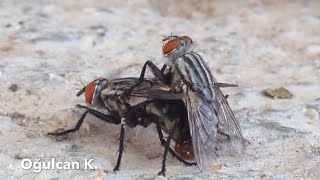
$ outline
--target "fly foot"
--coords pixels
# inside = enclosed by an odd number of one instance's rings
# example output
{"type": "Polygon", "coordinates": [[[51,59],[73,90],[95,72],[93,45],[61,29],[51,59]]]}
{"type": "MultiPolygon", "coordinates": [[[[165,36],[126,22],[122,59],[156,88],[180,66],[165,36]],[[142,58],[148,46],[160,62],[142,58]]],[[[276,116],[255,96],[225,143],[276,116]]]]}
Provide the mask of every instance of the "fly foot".
{"type": "Polygon", "coordinates": [[[164,176],[165,177],[166,176],[165,171],[166,170],[161,170],[160,173],[159,171],[157,175],[160,176],[164,176]]]}
{"type": "Polygon", "coordinates": [[[84,105],[77,104],[76,107],[79,108],[86,109],[90,109],[86,106],[82,106],[84,105]]]}

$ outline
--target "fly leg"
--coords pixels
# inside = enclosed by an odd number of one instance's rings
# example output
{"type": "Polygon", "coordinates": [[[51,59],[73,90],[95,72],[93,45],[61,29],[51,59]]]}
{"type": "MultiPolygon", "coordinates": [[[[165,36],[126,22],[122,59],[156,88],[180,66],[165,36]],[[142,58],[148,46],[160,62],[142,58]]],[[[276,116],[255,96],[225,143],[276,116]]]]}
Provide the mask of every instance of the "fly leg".
{"type": "MultiPolygon", "coordinates": [[[[227,137],[228,140],[232,139],[229,137],[231,136],[221,130],[219,127],[219,124],[217,124],[217,132],[219,135],[227,137]]],[[[223,96],[225,97],[226,100],[229,96],[230,95],[228,95],[223,96]]]]}
{"type": "Polygon", "coordinates": [[[231,136],[218,129],[217,133],[221,135],[222,136],[228,137],[227,138],[228,140],[232,139],[229,137],[231,136]]]}
{"type": "Polygon", "coordinates": [[[162,82],[164,83],[168,83],[168,78],[165,76],[163,71],[165,70],[166,66],[165,64],[161,69],[161,71],[153,62],[152,63],[149,59],[144,65],[143,67],[140,75],[138,84],[143,82],[145,74],[146,68],[148,66],[153,74],[162,82]]]}
{"type": "Polygon", "coordinates": [[[114,169],[114,171],[118,171],[120,167],[121,162],[122,154],[124,150],[124,144],[125,128],[124,130],[125,123],[122,123],[121,128],[119,142],[119,148],[118,152],[119,152],[117,163],[114,169]]]}
{"type": "MultiPolygon", "coordinates": [[[[122,118],[121,121],[121,128],[119,142],[119,148],[118,152],[119,152],[117,163],[114,169],[114,171],[118,171],[120,167],[122,155],[124,151],[124,143],[125,131],[125,127],[123,126],[127,125],[130,127],[134,127],[137,125],[139,125],[139,122],[136,120],[135,111],[138,107],[139,108],[145,104],[143,103],[140,104],[133,107],[129,108],[127,116],[127,118],[122,118]]],[[[145,128],[147,126],[146,124],[145,128]]]]}
{"type": "Polygon", "coordinates": [[[175,122],[174,126],[169,134],[169,135],[166,142],[165,147],[164,156],[163,154],[162,168],[160,172],[158,172],[158,175],[162,175],[165,176],[166,167],[165,169],[166,163],[166,159],[168,152],[170,148],[170,143],[171,141],[176,128],[177,128],[177,126],[178,122],[175,122]]]}
{"type": "MultiPolygon", "coordinates": [[[[187,166],[197,165],[196,163],[192,163],[188,162],[183,159],[178,155],[177,156],[176,152],[169,147],[169,150],[170,154],[181,162],[185,164],[187,166]]],[[[166,143],[166,142],[163,137],[162,131],[160,125],[158,121],[155,122],[157,129],[161,145],[165,147],[166,143]]]]}
{"type": "Polygon", "coordinates": [[[71,133],[79,130],[85,118],[88,113],[93,115],[98,118],[106,122],[113,124],[120,124],[120,121],[114,116],[107,115],[93,109],[91,109],[85,106],[77,105],[77,107],[83,108],[87,109],[80,118],[77,123],[75,127],[71,129],[64,131],[56,133],[48,133],[48,135],[59,136],[71,133]]]}
{"type": "Polygon", "coordinates": [[[221,127],[219,126],[219,122],[216,126],[217,130],[217,134],[222,135],[220,136],[224,136],[228,139],[226,140],[229,140],[231,139],[230,135],[222,131],[221,127]]]}
{"type": "Polygon", "coordinates": [[[143,81],[144,79],[145,73],[147,66],[150,68],[152,73],[162,82],[166,84],[170,83],[169,82],[169,78],[164,75],[164,71],[166,67],[166,65],[164,65],[161,69],[161,70],[153,63],[149,60],[144,64],[144,65],[140,74],[140,76],[138,82],[133,86],[127,90],[122,93],[121,98],[123,99],[131,94],[134,89],[135,88],[139,86],[143,81]]]}

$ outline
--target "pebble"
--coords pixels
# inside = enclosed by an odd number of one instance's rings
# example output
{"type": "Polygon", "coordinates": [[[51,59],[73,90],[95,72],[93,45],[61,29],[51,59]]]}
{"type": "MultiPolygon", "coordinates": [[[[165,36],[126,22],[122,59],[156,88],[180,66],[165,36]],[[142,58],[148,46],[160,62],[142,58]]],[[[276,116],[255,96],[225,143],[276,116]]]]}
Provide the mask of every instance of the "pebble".
{"type": "Polygon", "coordinates": [[[63,141],[68,139],[68,136],[66,135],[62,135],[60,136],[56,136],[56,140],[59,142],[63,141]]]}
{"type": "Polygon", "coordinates": [[[91,124],[87,123],[89,122],[84,122],[81,127],[82,130],[88,134],[90,134],[92,132],[92,128],[91,124]]]}
{"type": "Polygon", "coordinates": [[[319,114],[315,109],[311,108],[305,108],[304,111],[304,115],[309,118],[308,122],[309,124],[313,124],[317,122],[318,120],[319,122],[319,114]]]}
{"type": "Polygon", "coordinates": [[[25,149],[23,149],[17,153],[14,157],[16,159],[23,159],[28,157],[28,155],[25,149]]]}

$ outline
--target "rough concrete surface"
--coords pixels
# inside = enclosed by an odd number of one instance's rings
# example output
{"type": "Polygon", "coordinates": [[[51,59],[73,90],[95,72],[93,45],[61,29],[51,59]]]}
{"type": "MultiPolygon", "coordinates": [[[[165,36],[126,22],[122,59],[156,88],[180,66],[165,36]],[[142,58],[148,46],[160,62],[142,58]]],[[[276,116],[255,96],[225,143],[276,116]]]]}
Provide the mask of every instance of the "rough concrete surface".
{"type": "Polygon", "coordinates": [[[320,0],[297,1],[253,0],[247,1],[198,1],[194,0],[182,1],[155,1],[138,0],[128,1],[102,0],[82,1],[70,0],[60,1],[28,0],[24,1],[2,0],[0,6],[0,179],[9,179],[164,179],[156,176],[161,166],[163,149],[158,142],[155,127],[128,129],[121,170],[117,173],[112,172],[117,157],[119,126],[109,125],[89,115],[80,131],[72,134],[60,142],[45,134],[60,128],[69,128],[74,126],[84,110],[75,108],[75,104],[84,104],[84,98],[75,96],[75,92],[85,84],[98,77],[123,77],[138,76],[145,60],[151,60],[160,66],[164,63],[161,54],[161,43],[162,35],[174,34],[191,36],[197,43],[197,52],[201,53],[218,81],[238,84],[240,88],[227,88],[223,89],[240,123],[245,138],[250,142],[244,154],[237,154],[220,157],[213,168],[211,174],[201,174],[196,166],[187,167],[169,156],[167,166],[167,178],[174,179],[320,179],[320,10],[320,0]],[[49,162],[53,157],[57,161],[82,161],[86,158],[92,158],[97,170],[44,170],[38,173],[22,169],[21,162],[23,158],[38,159],[42,162],[49,162]],[[293,94],[293,99],[273,99],[263,95],[263,89],[285,87],[293,94]]]}

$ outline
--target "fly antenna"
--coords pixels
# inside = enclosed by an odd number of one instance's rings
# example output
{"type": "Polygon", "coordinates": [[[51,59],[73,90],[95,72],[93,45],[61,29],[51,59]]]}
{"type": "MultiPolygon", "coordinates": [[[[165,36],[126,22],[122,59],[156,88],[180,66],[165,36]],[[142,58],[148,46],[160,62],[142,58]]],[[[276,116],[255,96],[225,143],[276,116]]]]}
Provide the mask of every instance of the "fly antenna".
{"type": "Polygon", "coordinates": [[[82,95],[85,91],[86,87],[84,87],[78,91],[76,95],[78,97],[82,95]]]}

